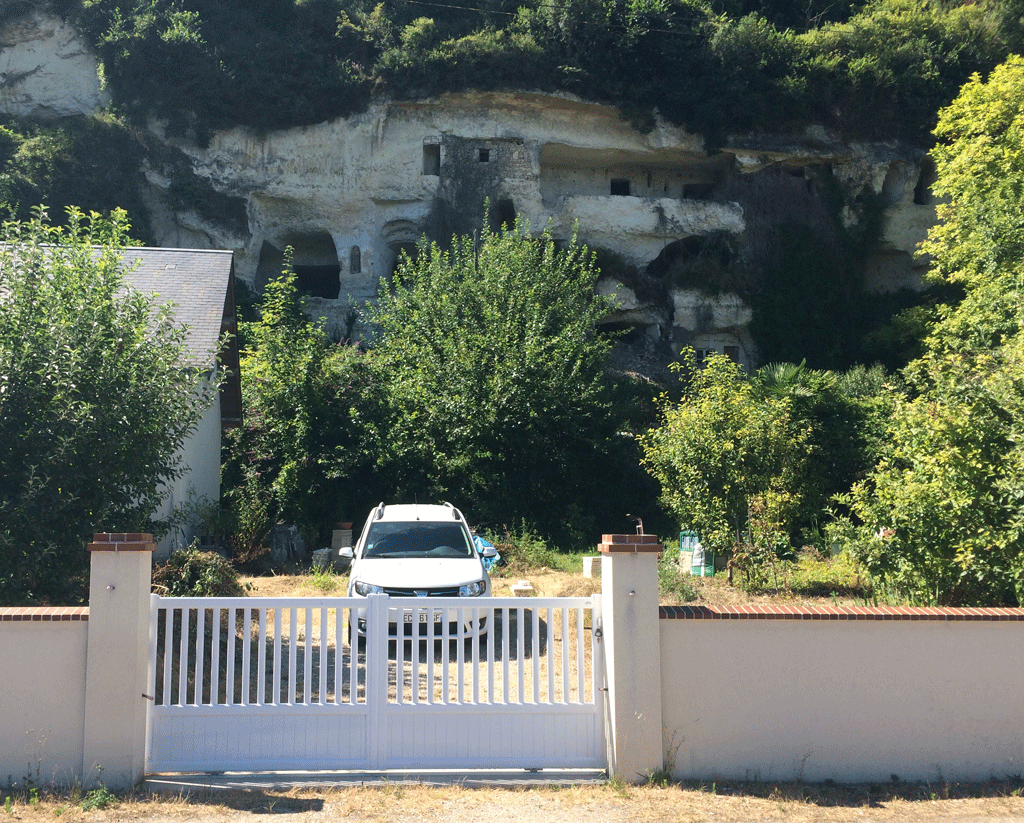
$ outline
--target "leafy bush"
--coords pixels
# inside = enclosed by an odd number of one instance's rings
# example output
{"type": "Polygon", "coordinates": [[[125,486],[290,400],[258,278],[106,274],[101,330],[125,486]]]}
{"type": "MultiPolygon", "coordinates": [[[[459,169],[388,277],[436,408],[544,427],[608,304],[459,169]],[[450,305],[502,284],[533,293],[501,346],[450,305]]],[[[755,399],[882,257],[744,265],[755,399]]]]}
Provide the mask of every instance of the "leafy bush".
{"type": "Polygon", "coordinates": [[[116,803],[117,799],[116,795],[104,786],[88,791],[78,804],[80,809],[84,811],[90,811],[103,810],[116,803]]]}
{"type": "Polygon", "coordinates": [[[273,524],[280,522],[295,523],[317,544],[327,537],[333,523],[369,509],[372,499],[380,499],[376,486],[368,482],[378,452],[379,398],[365,353],[352,345],[330,343],[321,324],[305,319],[291,268],[287,266],[283,276],[266,287],[259,322],[243,324],[241,362],[245,425],[229,433],[229,452],[224,474],[228,497],[237,521],[236,556],[246,558],[252,555],[273,524]]]}
{"type": "Polygon", "coordinates": [[[331,567],[315,567],[311,570],[309,586],[316,591],[322,594],[329,594],[344,586],[344,581],[343,577],[335,573],[331,567]]]}
{"type": "Polygon", "coordinates": [[[238,575],[231,562],[215,552],[201,552],[194,544],[186,550],[172,553],[167,563],[154,567],[152,579],[152,586],[155,593],[170,597],[237,597],[246,595],[246,590],[239,581],[238,575]]]}
{"type": "Polygon", "coordinates": [[[507,529],[501,533],[487,532],[486,537],[495,547],[501,557],[500,575],[504,577],[519,577],[539,568],[556,569],[563,568],[565,564],[565,556],[549,546],[547,542],[524,524],[520,524],[518,529],[507,529]]]}
{"type": "Polygon", "coordinates": [[[679,548],[665,548],[658,562],[658,573],[659,595],[661,600],[670,604],[678,604],[690,602],[698,598],[697,590],[693,583],[689,567],[685,569],[679,565],[680,553],[679,548]]]}
{"type": "Polygon", "coordinates": [[[145,241],[152,241],[152,234],[140,193],[143,189],[142,160],[147,150],[146,142],[114,118],[103,115],[94,117],[74,117],[52,124],[12,121],[0,128],[0,217],[25,221],[30,219],[34,208],[46,205],[55,224],[64,224],[67,208],[73,205],[106,214],[120,208],[130,215],[136,236],[145,241]]]}
{"type": "Polygon", "coordinates": [[[663,424],[640,437],[645,468],[660,482],[662,503],[684,528],[695,530],[705,548],[727,556],[736,545],[755,540],[759,547],[775,551],[779,546],[778,534],[789,536],[800,513],[801,482],[805,476],[810,428],[794,414],[791,400],[785,396],[760,396],[757,386],[744,375],[740,366],[724,355],[711,356],[698,369],[692,349],[683,351],[690,378],[683,398],[677,403],[663,402],[663,424]],[[751,515],[758,512],[756,528],[751,515]]]}
{"type": "Polygon", "coordinates": [[[180,448],[212,400],[216,382],[183,367],[186,329],[175,323],[171,306],[155,307],[151,297],[125,288],[122,257],[128,226],[123,212],[116,212],[110,220],[72,210],[65,228],[52,227],[41,214],[26,223],[7,223],[0,249],[0,466],[0,603],[79,602],[88,559],[82,548],[88,536],[99,529],[115,531],[155,531],[152,516],[167,494],[167,482],[181,475],[180,448]]]}

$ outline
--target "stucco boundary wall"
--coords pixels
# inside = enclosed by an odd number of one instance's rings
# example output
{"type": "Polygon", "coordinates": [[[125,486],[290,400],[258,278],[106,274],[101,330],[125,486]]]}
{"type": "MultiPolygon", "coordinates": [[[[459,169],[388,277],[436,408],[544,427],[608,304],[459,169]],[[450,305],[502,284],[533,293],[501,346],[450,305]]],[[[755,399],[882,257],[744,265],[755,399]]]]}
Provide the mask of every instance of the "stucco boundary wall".
{"type": "Polygon", "coordinates": [[[68,784],[80,778],[83,754],[88,607],[65,607],[61,608],[0,608],[0,708],[0,787],[48,784],[68,784]]]}
{"type": "Polygon", "coordinates": [[[91,556],[89,607],[0,608],[0,788],[75,784],[90,787],[100,782],[111,788],[128,788],[142,775],[144,761],[150,572],[153,544],[151,534],[96,534],[87,548],[91,556]]]}
{"type": "MultiPolygon", "coordinates": [[[[658,538],[645,535],[605,535],[601,544],[602,618],[594,633],[604,658],[605,735],[609,776],[640,783],[664,768],[675,778],[713,781],[726,779],[836,781],[1001,779],[1024,771],[1024,609],[959,609],[658,606],[658,538]]],[[[126,789],[144,775],[152,538],[145,534],[97,534],[92,541],[89,608],[0,609],[0,787],[79,783],[126,789]]]]}
{"type": "Polygon", "coordinates": [[[1024,764],[1024,609],[772,607],[754,605],[729,608],[699,606],[659,607],[659,642],[665,766],[676,779],[721,780],[727,779],[835,781],[946,780],[985,780],[1021,774],[1024,764]]]}

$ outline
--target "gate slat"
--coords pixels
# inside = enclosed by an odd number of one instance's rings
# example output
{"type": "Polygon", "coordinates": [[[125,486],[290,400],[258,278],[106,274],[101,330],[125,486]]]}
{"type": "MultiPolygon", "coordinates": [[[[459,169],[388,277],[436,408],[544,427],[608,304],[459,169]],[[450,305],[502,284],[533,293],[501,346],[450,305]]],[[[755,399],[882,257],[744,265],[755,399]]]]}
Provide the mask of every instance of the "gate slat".
{"type": "Polygon", "coordinates": [[[303,637],[303,698],[302,702],[308,705],[312,702],[312,663],[313,611],[308,606],[304,611],[305,627],[303,637]]]}
{"type": "Polygon", "coordinates": [[[215,705],[219,702],[220,690],[220,629],[221,609],[217,605],[213,610],[213,619],[211,629],[212,638],[211,661],[210,669],[211,681],[211,691],[210,704],[215,705]]]}
{"type": "Polygon", "coordinates": [[[266,701],[267,649],[266,650],[267,609],[259,609],[258,637],[258,659],[257,666],[258,670],[257,689],[257,694],[256,699],[258,704],[264,705],[266,701]]]}
{"type": "Polygon", "coordinates": [[[249,705],[251,701],[251,637],[250,624],[251,611],[248,607],[242,610],[242,671],[240,683],[240,704],[244,706],[249,705]]]}
{"type": "Polygon", "coordinates": [[[532,664],[532,671],[533,679],[531,699],[532,703],[540,703],[540,692],[539,688],[540,682],[540,617],[541,609],[535,608],[531,610],[532,664]]]}
{"type": "Polygon", "coordinates": [[[178,666],[178,691],[176,705],[187,705],[188,640],[189,628],[189,611],[186,607],[181,610],[180,631],[180,650],[178,666]]]}
{"type": "Polygon", "coordinates": [[[275,608],[274,623],[275,635],[274,646],[273,675],[272,686],[273,690],[272,698],[270,702],[275,705],[280,703],[282,683],[282,614],[283,608],[275,608]]]}
{"type": "Polygon", "coordinates": [[[296,701],[297,685],[297,617],[298,607],[294,605],[289,608],[289,634],[288,657],[288,675],[287,698],[285,702],[289,705],[294,705],[296,701]]]}

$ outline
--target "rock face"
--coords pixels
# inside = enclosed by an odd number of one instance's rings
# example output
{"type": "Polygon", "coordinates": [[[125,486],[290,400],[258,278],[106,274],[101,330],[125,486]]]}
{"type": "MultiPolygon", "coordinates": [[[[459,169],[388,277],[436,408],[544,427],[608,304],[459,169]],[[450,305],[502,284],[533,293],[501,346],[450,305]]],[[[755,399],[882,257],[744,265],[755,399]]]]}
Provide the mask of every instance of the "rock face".
{"type": "Polygon", "coordinates": [[[109,101],[101,89],[95,58],[75,31],[58,18],[33,11],[0,29],[0,111],[8,115],[45,119],[53,119],[97,110],[109,101]]]}
{"type": "MultiPolygon", "coordinates": [[[[847,144],[817,128],[792,136],[731,138],[719,153],[706,152],[702,138],[664,123],[644,135],[621,119],[617,110],[567,96],[522,93],[465,93],[420,101],[377,100],[365,113],[341,120],[260,135],[240,129],[217,133],[206,148],[170,140],[155,123],[152,131],[187,154],[198,177],[220,194],[244,203],[245,225],[231,228],[207,215],[171,210],[164,203],[169,181],[149,170],[151,219],[163,245],[234,249],[238,277],[257,289],[279,273],[285,248],[291,245],[301,288],[310,293],[313,314],[326,317],[333,334],[347,338],[359,332],[355,307],[374,298],[381,279],[391,277],[399,257],[424,236],[438,240],[523,218],[535,232],[548,225],[556,237],[568,239],[576,231],[582,242],[618,255],[624,265],[640,272],[665,272],[700,245],[739,249],[738,256],[756,260],[751,240],[781,220],[815,222],[825,200],[822,179],[850,194],[866,190],[883,198],[885,231],[865,273],[872,289],[916,287],[922,272],[912,252],[936,217],[928,195],[931,167],[922,152],[896,144],[847,144]]],[[[646,284],[610,277],[600,288],[617,294],[620,308],[611,322],[628,329],[637,351],[692,345],[701,350],[725,351],[749,366],[758,360],[746,328],[752,313],[736,283],[727,280],[706,289],[664,278],[646,284]]],[[[93,111],[103,105],[94,62],[64,25],[37,14],[7,28],[0,58],[7,71],[0,110],[19,116],[93,111]]]]}

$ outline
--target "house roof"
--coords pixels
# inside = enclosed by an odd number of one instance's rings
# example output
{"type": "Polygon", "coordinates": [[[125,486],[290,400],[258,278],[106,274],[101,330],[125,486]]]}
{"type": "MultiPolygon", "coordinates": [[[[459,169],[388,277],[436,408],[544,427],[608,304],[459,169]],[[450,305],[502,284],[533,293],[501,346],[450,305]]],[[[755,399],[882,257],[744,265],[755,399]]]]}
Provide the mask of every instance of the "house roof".
{"type": "Polygon", "coordinates": [[[188,354],[184,365],[205,369],[213,369],[218,354],[229,376],[221,391],[221,414],[224,425],[237,425],[241,420],[241,404],[237,334],[234,294],[233,255],[232,251],[164,248],[130,247],[124,250],[124,276],[127,283],[144,294],[153,296],[157,305],[172,304],[175,321],[187,326],[186,346],[188,354]],[[229,337],[227,345],[221,348],[220,341],[225,332],[229,337]]]}
{"type": "Polygon", "coordinates": [[[232,251],[131,247],[124,250],[125,279],[131,286],[146,295],[154,295],[156,305],[172,304],[176,321],[188,327],[187,340],[188,358],[185,365],[208,369],[214,365],[225,320],[234,323],[233,293],[229,308],[226,300],[233,290],[232,275],[233,255],[232,251]]]}

